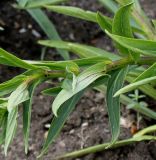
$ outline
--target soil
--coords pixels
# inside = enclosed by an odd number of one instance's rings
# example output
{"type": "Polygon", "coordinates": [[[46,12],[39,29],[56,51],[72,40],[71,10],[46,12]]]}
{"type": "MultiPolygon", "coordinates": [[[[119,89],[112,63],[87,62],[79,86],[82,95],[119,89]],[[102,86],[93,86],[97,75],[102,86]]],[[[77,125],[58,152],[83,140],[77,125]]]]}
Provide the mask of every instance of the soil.
{"type": "MultiPolygon", "coordinates": [[[[94,145],[110,141],[110,131],[108,123],[108,115],[106,110],[105,101],[103,94],[93,91],[88,91],[78,104],[75,110],[70,116],[58,138],[50,148],[48,154],[44,156],[43,160],[51,160],[57,155],[94,145]]],[[[39,60],[41,53],[41,47],[35,42],[39,39],[45,39],[46,37],[38,26],[30,16],[25,11],[21,11],[13,8],[12,5],[15,1],[0,1],[0,26],[4,27],[4,31],[0,33],[0,46],[6,50],[13,53],[19,57],[25,59],[32,59],[39,60]]],[[[17,134],[9,150],[7,157],[4,157],[3,146],[1,147],[0,156],[0,160],[6,159],[7,160],[35,160],[41,149],[48,130],[47,127],[50,123],[52,118],[51,111],[51,105],[53,98],[39,94],[43,89],[48,87],[50,85],[45,83],[39,86],[34,96],[32,114],[31,132],[29,142],[30,144],[28,156],[24,154],[24,150],[22,130],[22,108],[19,114],[19,121],[17,134]]],[[[110,51],[114,51],[111,41],[101,31],[96,24],[78,20],[73,18],[48,12],[49,17],[53,20],[61,36],[65,40],[74,41],[94,45],[110,51]]],[[[75,159],[76,160],[156,160],[156,142],[139,142],[141,143],[134,144],[117,149],[109,150],[75,159]]],[[[94,11],[101,10],[104,14],[108,14],[106,10],[95,0],[83,1],[85,0],[73,0],[70,5],[78,6],[82,8],[94,11]]],[[[0,65],[0,81],[2,82],[22,72],[20,69],[8,67],[0,65]]],[[[145,10],[152,19],[156,17],[156,0],[148,0],[150,1],[140,0],[145,10]]],[[[132,111],[128,110],[127,111],[123,105],[122,110],[122,118],[127,121],[136,121],[136,113],[132,111]]],[[[121,127],[120,139],[124,139],[132,136],[130,129],[131,128],[121,127]]],[[[54,50],[49,49],[45,59],[52,60],[56,60],[61,59],[54,50]]],[[[140,125],[140,129],[150,124],[154,124],[156,122],[142,118],[140,125]]]]}

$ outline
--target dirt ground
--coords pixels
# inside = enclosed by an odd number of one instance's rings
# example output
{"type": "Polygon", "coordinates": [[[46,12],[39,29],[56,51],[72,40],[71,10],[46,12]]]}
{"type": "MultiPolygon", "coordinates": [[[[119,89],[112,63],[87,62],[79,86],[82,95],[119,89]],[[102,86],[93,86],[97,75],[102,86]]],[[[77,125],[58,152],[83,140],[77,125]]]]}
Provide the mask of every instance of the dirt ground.
{"type": "MultiPolygon", "coordinates": [[[[110,141],[110,132],[108,124],[108,115],[106,109],[104,95],[95,91],[88,91],[78,104],[75,110],[69,118],[60,135],[50,148],[48,154],[44,156],[43,160],[52,160],[57,155],[94,145],[110,141]]],[[[0,26],[4,27],[4,32],[0,32],[0,47],[15,54],[24,59],[32,59],[39,60],[41,55],[41,47],[35,42],[39,39],[45,39],[46,37],[39,27],[25,11],[20,11],[12,7],[13,1],[0,1],[0,26]]],[[[49,86],[49,84],[42,84],[36,91],[33,102],[32,117],[30,140],[29,139],[30,145],[28,156],[24,154],[24,148],[22,130],[22,107],[19,116],[19,121],[17,135],[9,150],[7,158],[4,157],[3,146],[1,147],[0,154],[0,160],[6,159],[7,160],[35,160],[41,149],[48,130],[46,126],[50,124],[52,118],[51,111],[52,98],[48,96],[44,96],[40,94],[40,91],[49,86]]],[[[73,18],[48,12],[49,17],[53,20],[62,38],[62,39],[77,42],[94,45],[110,51],[114,51],[112,44],[108,37],[101,31],[97,25],[88,22],[77,20],[73,18]]],[[[116,149],[105,151],[80,158],[74,160],[156,160],[156,142],[150,142],[143,142],[116,149]]],[[[108,15],[107,11],[99,4],[97,0],[73,0],[68,4],[81,7],[90,10],[95,11],[99,10],[108,15]]],[[[8,67],[0,65],[0,83],[20,73],[20,69],[8,67]]],[[[141,0],[141,3],[148,15],[152,18],[156,18],[156,0],[141,0]]],[[[136,121],[136,113],[122,107],[122,118],[133,121],[136,121]]],[[[62,59],[55,52],[55,50],[48,49],[45,59],[50,60],[55,60],[62,59]]],[[[124,139],[132,136],[129,128],[122,127],[121,130],[120,139],[124,139]]],[[[150,125],[155,124],[155,121],[144,119],[140,123],[140,128],[150,125]]]]}

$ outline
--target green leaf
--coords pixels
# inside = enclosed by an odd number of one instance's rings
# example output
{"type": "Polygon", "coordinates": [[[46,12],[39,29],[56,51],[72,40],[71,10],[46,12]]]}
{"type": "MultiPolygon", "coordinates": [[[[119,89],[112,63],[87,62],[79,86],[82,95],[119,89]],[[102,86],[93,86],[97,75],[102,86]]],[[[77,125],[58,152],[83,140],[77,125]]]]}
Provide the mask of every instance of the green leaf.
{"type": "Polygon", "coordinates": [[[57,96],[62,89],[61,87],[53,87],[55,88],[50,88],[42,91],[42,94],[52,96],[57,96]]]}
{"type": "Polygon", "coordinates": [[[0,96],[2,96],[8,94],[17,88],[17,87],[28,77],[24,75],[21,75],[17,76],[14,78],[10,80],[0,84],[0,96]]]}
{"type": "Polygon", "coordinates": [[[142,80],[147,78],[156,76],[156,63],[155,63],[147,69],[137,77],[134,81],[135,82],[142,80]]]}
{"type": "Polygon", "coordinates": [[[1,48],[0,49],[0,56],[7,60],[8,62],[14,65],[14,67],[18,67],[26,69],[36,69],[37,67],[28,63],[27,63],[24,61],[18,58],[12,54],[9,53],[1,48]]]}
{"type": "Polygon", "coordinates": [[[66,6],[52,6],[54,5],[49,6],[51,5],[48,5],[44,6],[46,9],[59,13],[70,16],[78,18],[89,21],[93,22],[97,22],[96,19],[96,13],[90,11],[86,11],[82,9],[76,7],[66,6]]]}
{"type": "Polygon", "coordinates": [[[116,35],[112,34],[107,31],[105,32],[115,41],[126,48],[132,50],[135,54],[140,53],[138,54],[143,54],[147,55],[156,56],[156,41],[145,40],[139,39],[129,38],[116,35]]]}
{"type": "Polygon", "coordinates": [[[13,108],[14,108],[23,102],[28,100],[30,98],[29,95],[28,88],[28,84],[24,82],[25,83],[23,83],[20,85],[18,87],[15,91],[13,91],[9,97],[8,101],[8,105],[7,108],[9,112],[11,112],[13,108]]]}
{"type": "Polygon", "coordinates": [[[148,78],[135,82],[136,83],[132,83],[117,91],[114,96],[115,97],[119,96],[121,94],[126,93],[137,88],[141,86],[149,83],[156,80],[156,76],[148,78]]]}
{"type": "Polygon", "coordinates": [[[9,146],[13,139],[16,131],[17,125],[18,108],[19,107],[14,107],[16,108],[13,108],[11,112],[8,113],[7,124],[6,130],[5,143],[4,149],[5,155],[7,155],[7,151],[9,146]]]}
{"type": "Polygon", "coordinates": [[[82,91],[78,93],[71,98],[67,100],[64,104],[63,103],[58,111],[58,117],[54,117],[53,121],[52,122],[49,130],[48,135],[43,147],[41,154],[38,156],[40,157],[42,156],[47,152],[48,148],[53,141],[55,140],[62,128],[65,122],[75,107],[75,106],[82,96],[84,91],[82,91]]]}
{"type": "Polygon", "coordinates": [[[19,5],[19,6],[24,7],[25,7],[29,0],[17,0],[17,1],[19,5]]]}
{"type": "Polygon", "coordinates": [[[109,19],[103,15],[99,12],[97,14],[97,21],[103,31],[108,30],[111,34],[112,30],[112,19],[109,19]]]}
{"type": "Polygon", "coordinates": [[[76,94],[85,89],[86,88],[96,80],[101,77],[104,76],[106,64],[104,63],[100,63],[98,64],[97,64],[87,69],[80,74],[77,78],[77,80],[76,85],[74,90],[64,89],[61,91],[55,99],[52,105],[52,109],[55,116],[57,116],[57,112],[61,105],[76,94]]]}
{"type": "Polygon", "coordinates": [[[39,80],[37,80],[31,84],[32,85],[28,87],[28,91],[29,93],[30,99],[28,100],[23,103],[23,130],[24,136],[25,150],[26,155],[28,152],[28,146],[29,148],[28,142],[30,129],[31,113],[32,106],[32,102],[34,91],[37,86],[41,81],[39,80]]]}
{"type": "Polygon", "coordinates": [[[81,57],[85,57],[89,58],[87,57],[103,56],[112,60],[116,60],[120,58],[120,57],[116,55],[99,48],[94,47],[80,44],[68,42],[62,41],[46,40],[40,40],[39,43],[40,44],[48,47],[59,48],[67,50],[72,52],[76,54],[81,57]]]}
{"type": "Polygon", "coordinates": [[[156,30],[156,20],[152,20],[152,22],[156,30]]]}
{"type": "Polygon", "coordinates": [[[40,7],[44,5],[48,5],[49,4],[54,5],[58,4],[62,2],[69,1],[67,0],[24,0],[28,2],[27,3],[26,2],[24,6],[21,7],[30,8],[36,8],[40,7]]]}
{"type": "Polygon", "coordinates": [[[118,9],[118,4],[113,0],[98,0],[100,3],[104,5],[107,9],[113,13],[115,13],[118,9]]]}
{"type": "MultiPolygon", "coordinates": [[[[133,36],[132,30],[130,24],[130,16],[133,3],[129,3],[131,4],[128,4],[120,8],[116,13],[114,17],[112,28],[112,33],[116,35],[132,38],[133,36]]],[[[135,59],[133,60],[137,60],[138,59],[140,54],[133,54],[133,52],[128,49],[117,43],[116,42],[116,47],[118,48],[120,53],[122,54],[120,55],[126,56],[130,55],[135,59]]]]}
{"type": "Polygon", "coordinates": [[[108,111],[109,119],[112,135],[112,141],[111,139],[112,145],[117,140],[120,132],[120,102],[119,97],[115,97],[115,99],[113,96],[116,92],[117,91],[122,87],[125,77],[127,73],[127,67],[119,70],[117,70],[112,72],[111,77],[108,82],[107,89],[106,99],[107,101],[107,107],[108,111]]]}
{"type": "Polygon", "coordinates": [[[133,36],[130,24],[130,15],[133,3],[131,3],[129,4],[124,6],[120,8],[117,12],[114,17],[113,24],[112,33],[116,35],[127,37],[133,37],[133,36]]]}
{"type": "Polygon", "coordinates": [[[6,116],[4,116],[1,128],[0,139],[0,144],[2,145],[5,141],[6,132],[7,122],[7,116],[8,118],[7,111],[5,115],[6,116]]]}
{"type": "MultiPolygon", "coordinates": [[[[49,19],[44,12],[40,9],[30,9],[26,11],[30,12],[29,13],[36,21],[45,33],[49,39],[57,40],[61,40],[61,39],[53,23],[49,19]]],[[[58,53],[66,60],[67,60],[71,57],[69,57],[69,53],[66,51],[61,49],[57,49],[58,53]]],[[[42,2],[44,2],[43,0],[42,2]]]]}

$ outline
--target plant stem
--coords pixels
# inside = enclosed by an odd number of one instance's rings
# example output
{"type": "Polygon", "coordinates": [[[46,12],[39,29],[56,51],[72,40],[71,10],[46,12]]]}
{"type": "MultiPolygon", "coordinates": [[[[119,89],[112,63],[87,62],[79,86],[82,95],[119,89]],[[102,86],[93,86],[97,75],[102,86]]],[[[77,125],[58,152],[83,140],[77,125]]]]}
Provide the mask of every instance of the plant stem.
{"type": "MultiPolygon", "coordinates": [[[[66,154],[55,159],[59,160],[67,158],[74,158],[86,155],[92,153],[94,153],[102,151],[106,149],[110,149],[106,147],[111,144],[109,143],[106,143],[102,144],[94,146],[79,150],[80,151],[77,151],[69,153],[66,154]]],[[[118,141],[110,148],[115,148],[131,144],[137,142],[143,141],[156,140],[156,137],[152,136],[142,136],[138,137],[132,138],[126,140],[118,141]]]]}

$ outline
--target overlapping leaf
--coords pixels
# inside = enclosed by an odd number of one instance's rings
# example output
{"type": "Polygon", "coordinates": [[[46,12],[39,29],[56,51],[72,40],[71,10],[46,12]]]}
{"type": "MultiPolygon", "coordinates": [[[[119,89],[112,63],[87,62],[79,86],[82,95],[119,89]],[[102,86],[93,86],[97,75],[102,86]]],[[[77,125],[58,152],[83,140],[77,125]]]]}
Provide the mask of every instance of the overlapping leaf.
{"type": "Polygon", "coordinates": [[[2,60],[2,65],[4,63],[4,59],[5,59],[7,63],[8,60],[8,65],[12,64],[13,66],[22,68],[27,69],[36,69],[37,67],[33,65],[29,64],[13,55],[14,54],[11,54],[1,48],[0,49],[0,57],[4,58],[2,60]]]}
{"type": "Polygon", "coordinates": [[[147,84],[156,80],[156,76],[152,77],[151,77],[138,81],[135,82],[126,86],[115,93],[114,97],[116,97],[120,95],[121,94],[126,93],[139,87],[143,85],[147,84]]]}
{"type": "Polygon", "coordinates": [[[11,93],[10,97],[9,95],[7,110],[8,109],[9,112],[11,112],[14,108],[15,107],[22,103],[22,102],[26,101],[30,98],[29,95],[28,88],[28,84],[24,83],[20,84],[22,85],[19,85],[17,89],[11,93]]]}
{"type": "Polygon", "coordinates": [[[86,88],[96,80],[102,76],[104,76],[106,64],[104,63],[101,63],[97,64],[87,69],[80,74],[77,78],[77,80],[76,85],[74,90],[63,89],[58,95],[55,99],[52,106],[53,113],[57,116],[57,112],[61,105],[76,94],[85,89],[86,88]]]}
{"type": "Polygon", "coordinates": [[[71,98],[70,98],[64,103],[63,103],[58,111],[58,116],[54,118],[51,124],[50,128],[48,132],[48,135],[43,147],[41,154],[38,156],[40,157],[42,156],[47,152],[48,148],[50,145],[55,139],[61,130],[64,124],[68,117],[75,107],[75,106],[82,96],[84,91],[82,91],[78,93],[71,98]]]}
{"type": "Polygon", "coordinates": [[[14,107],[11,111],[11,112],[8,113],[7,124],[6,131],[5,140],[5,144],[4,149],[5,155],[7,155],[7,151],[9,146],[13,139],[17,128],[17,121],[18,111],[18,107],[14,107]]]}
{"type": "Polygon", "coordinates": [[[17,88],[17,87],[28,77],[24,75],[21,75],[17,76],[14,78],[10,80],[0,84],[0,96],[7,95],[8,94],[17,88]]]}
{"type": "Polygon", "coordinates": [[[143,54],[152,56],[156,56],[156,41],[146,40],[131,38],[124,37],[112,34],[107,31],[105,32],[115,41],[126,48],[131,50],[135,53],[143,54]]]}
{"type": "Polygon", "coordinates": [[[99,48],[94,47],[80,44],[68,42],[62,41],[45,40],[41,40],[43,41],[39,41],[39,44],[49,47],[64,49],[72,52],[77,54],[78,56],[83,57],[88,57],[103,56],[113,60],[116,60],[120,58],[116,55],[99,48]]]}
{"type": "Polygon", "coordinates": [[[117,139],[119,135],[120,131],[120,102],[119,97],[115,97],[115,99],[113,96],[116,92],[117,91],[122,87],[125,77],[127,73],[127,67],[125,68],[114,71],[113,72],[109,81],[108,80],[107,91],[106,97],[107,103],[107,107],[108,111],[109,119],[112,135],[112,143],[114,143],[117,139]]]}
{"type": "Polygon", "coordinates": [[[37,86],[40,82],[40,80],[37,80],[31,84],[28,88],[28,90],[30,98],[26,101],[23,103],[23,130],[24,136],[25,148],[25,152],[27,155],[28,149],[28,145],[29,147],[28,142],[30,129],[31,115],[32,102],[33,96],[34,91],[37,86]]]}

